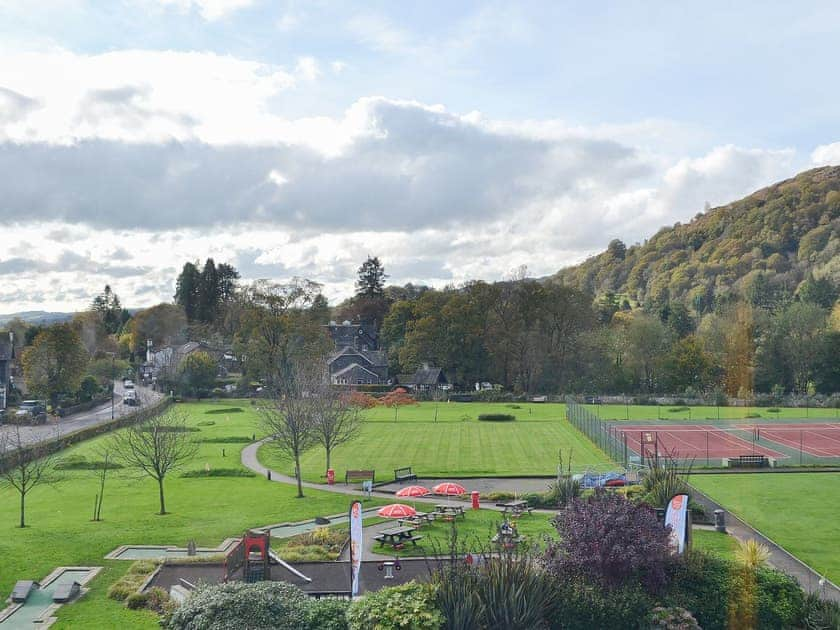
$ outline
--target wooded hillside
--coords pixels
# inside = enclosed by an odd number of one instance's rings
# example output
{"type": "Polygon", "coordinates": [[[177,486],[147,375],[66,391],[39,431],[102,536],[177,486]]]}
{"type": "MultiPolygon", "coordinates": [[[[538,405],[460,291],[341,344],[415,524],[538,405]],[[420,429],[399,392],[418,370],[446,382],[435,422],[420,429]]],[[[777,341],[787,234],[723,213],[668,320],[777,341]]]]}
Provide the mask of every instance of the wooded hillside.
{"type": "Polygon", "coordinates": [[[828,277],[836,287],[840,281],[840,166],[813,169],[758,191],[743,199],[699,214],[688,224],[664,228],[643,244],[627,247],[619,240],[614,240],[606,251],[577,266],[558,271],[555,278],[598,296],[613,294],[652,310],[669,302],[682,302],[698,314],[709,312],[717,305],[742,299],[756,306],[768,306],[796,295],[810,274],[817,280],[828,277]]]}

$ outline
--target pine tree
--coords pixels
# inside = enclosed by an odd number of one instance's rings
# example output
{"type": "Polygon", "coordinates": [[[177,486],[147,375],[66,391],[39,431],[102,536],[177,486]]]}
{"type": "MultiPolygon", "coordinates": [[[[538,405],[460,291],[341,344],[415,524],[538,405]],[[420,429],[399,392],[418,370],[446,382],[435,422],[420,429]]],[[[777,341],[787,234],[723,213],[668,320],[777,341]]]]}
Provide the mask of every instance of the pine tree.
{"type": "Polygon", "coordinates": [[[184,265],[181,273],[177,278],[175,299],[176,303],[183,307],[185,313],[188,321],[195,321],[198,317],[201,274],[195,264],[189,262],[184,265]]]}
{"type": "Polygon", "coordinates": [[[378,257],[368,257],[358,270],[358,279],[356,283],[356,296],[366,298],[380,298],[384,296],[384,281],[388,277],[378,257]]]}

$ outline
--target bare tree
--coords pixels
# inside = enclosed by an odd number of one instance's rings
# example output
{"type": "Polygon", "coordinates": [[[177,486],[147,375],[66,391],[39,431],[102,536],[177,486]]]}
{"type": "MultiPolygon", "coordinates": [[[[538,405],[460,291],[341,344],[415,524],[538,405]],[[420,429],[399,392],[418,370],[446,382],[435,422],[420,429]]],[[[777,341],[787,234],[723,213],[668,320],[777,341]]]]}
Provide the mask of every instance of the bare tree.
{"type": "Polygon", "coordinates": [[[100,521],[106,479],[108,471],[122,467],[115,461],[115,455],[112,442],[106,441],[96,448],[97,459],[92,471],[99,484],[99,491],[95,499],[93,521],[100,521]]]}
{"type": "Polygon", "coordinates": [[[17,492],[20,500],[19,513],[19,527],[26,527],[25,513],[26,497],[38,485],[58,483],[61,479],[55,465],[56,461],[45,442],[27,440],[19,425],[14,425],[0,435],[0,488],[11,488],[17,492]]]}
{"type": "Polygon", "coordinates": [[[261,409],[262,423],[264,429],[271,439],[271,444],[284,455],[294,460],[298,492],[298,498],[303,498],[303,493],[300,462],[301,455],[318,443],[316,431],[316,420],[320,416],[322,405],[319,394],[323,390],[321,383],[325,378],[326,367],[323,362],[311,359],[295,359],[289,362],[287,369],[283,370],[279,383],[269,406],[261,409]]]}
{"type": "Polygon", "coordinates": [[[162,413],[115,433],[111,439],[111,445],[116,456],[127,468],[134,469],[142,476],[148,476],[157,481],[159,489],[160,515],[166,514],[164,487],[164,481],[168,473],[181,467],[196,456],[198,448],[196,441],[192,439],[185,415],[173,406],[162,413]]]}
{"type": "Polygon", "coordinates": [[[331,468],[331,453],[337,447],[350,441],[357,436],[362,426],[360,410],[344,392],[339,391],[330,384],[328,376],[325,372],[318,387],[317,393],[320,404],[315,420],[314,432],[316,441],[326,450],[326,471],[331,468]]]}

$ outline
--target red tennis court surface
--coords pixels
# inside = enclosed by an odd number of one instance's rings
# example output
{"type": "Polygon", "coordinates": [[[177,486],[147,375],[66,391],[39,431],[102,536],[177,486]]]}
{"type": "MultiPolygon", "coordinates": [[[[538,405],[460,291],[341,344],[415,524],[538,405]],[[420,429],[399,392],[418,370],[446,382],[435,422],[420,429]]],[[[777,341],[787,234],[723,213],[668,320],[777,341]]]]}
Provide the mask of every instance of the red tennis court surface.
{"type": "Polygon", "coordinates": [[[784,454],[743,439],[721,428],[709,425],[699,425],[682,424],[678,425],[647,425],[621,426],[614,429],[626,435],[628,447],[641,455],[643,446],[645,455],[652,455],[657,447],[660,455],[671,455],[681,459],[720,458],[754,454],[780,459],[789,457],[784,454]]]}
{"type": "Polygon", "coordinates": [[[840,423],[813,423],[775,424],[764,424],[746,425],[739,428],[746,431],[752,431],[757,429],[760,439],[771,441],[786,447],[802,451],[816,457],[840,457],[840,423]]]}

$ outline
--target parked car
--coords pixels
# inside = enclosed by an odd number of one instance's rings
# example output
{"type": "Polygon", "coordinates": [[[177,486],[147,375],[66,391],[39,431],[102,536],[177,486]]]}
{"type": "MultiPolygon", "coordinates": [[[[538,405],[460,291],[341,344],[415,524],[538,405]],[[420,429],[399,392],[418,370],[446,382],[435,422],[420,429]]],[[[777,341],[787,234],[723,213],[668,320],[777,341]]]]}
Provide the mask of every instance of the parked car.
{"type": "Polygon", "coordinates": [[[139,404],[139,399],[137,398],[137,394],[136,390],[132,388],[130,389],[126,389],[123,395],[123,404],[130,406],[135,406],[139,404]]]}
{"type": "Polygon", "coordinates": [[[24,421],[28,419],[33,424],[43,424],[47,421],[46,406],[43,401],[35,400],[24,400],[20,405],[14,415],[18,421],[24,421]]]}

